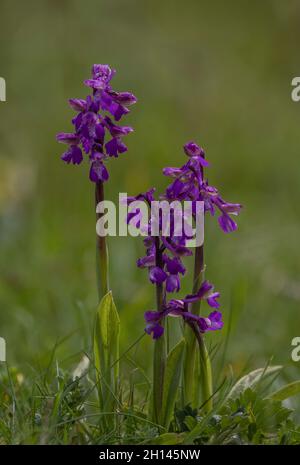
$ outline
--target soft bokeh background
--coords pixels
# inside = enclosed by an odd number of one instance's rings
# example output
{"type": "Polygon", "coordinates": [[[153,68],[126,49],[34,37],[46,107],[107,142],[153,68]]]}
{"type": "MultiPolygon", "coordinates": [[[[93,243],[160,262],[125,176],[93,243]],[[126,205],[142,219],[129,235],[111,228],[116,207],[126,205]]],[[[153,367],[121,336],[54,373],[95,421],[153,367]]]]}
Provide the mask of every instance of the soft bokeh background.
{"type": "MultiPolygon", "coordinates": [[[[218,364],[223,358],[239,372],[247,365],[258,368],[273,355],[275,362],[288,366],[287,377],[299,377],[300,363],[291,363],[291,339],[300,335],[299,300],[300,301],[300,197],[299,147],[300,147],[300,103],[293,103],[290,96],[292,78],[299,75],[300,5],[298,1],[265,0],[209,1],[152,0],[18,1],[0,0],[0,75],[7,80],[7,103],[0,103],[0,170],[1,243],[0,335],[6,338],[9,364],[16,364],[24,370],[43,362],[57,342],[60,342],[57,356],[67,363],[76,363],[82,350],[90,350],[90,331],[97,302],[94,268],[94,231],[95,231],[93,188],[87,177],[87,165],[67,166],[59,160],[63,147],[55,142],[55,133],[70,130],[72,113],[66,102],[71,97],[86,97],[87,89],[81,83],[89,74],[92,63],[109,63],[119,71],[112,84],[117,90],[132,90],[140,100],[125,121],[135,127],[135,133],[127,137],[129,152],[118,160],[110,161],[111,182],[107,186],[107,198],[117,199],[118,192],[134,194],[156,185],[158,192],[166,187],[167,179],[160,174],[163,166],[184,164],[183,143],[193,138],[205,147],[210,162],[209,181],[218,186],[225,199],[245,205],[239,220],[239,232],[224,236],[213,218],[206,219],[206,277],[220,290],[227,330],[213,336],[212,344],[219,344],[218,364]],[[226,331],[231,328],[227,348],[224,356],[226,331]]],[[[143,333],[143,311],[154,306],[154,288],[147,281],[146,273],[136,268],[135,261],[143,250],[139,238],[110,238],[111,282],[122,323],[122,347],[123,351],[143,333]]],[[[152,341],[144,338],[135,355],[145,369],[149,369],[152,341]]],[[[190,290],[190,279],[187,276],[184,290],[190,290]]]]}

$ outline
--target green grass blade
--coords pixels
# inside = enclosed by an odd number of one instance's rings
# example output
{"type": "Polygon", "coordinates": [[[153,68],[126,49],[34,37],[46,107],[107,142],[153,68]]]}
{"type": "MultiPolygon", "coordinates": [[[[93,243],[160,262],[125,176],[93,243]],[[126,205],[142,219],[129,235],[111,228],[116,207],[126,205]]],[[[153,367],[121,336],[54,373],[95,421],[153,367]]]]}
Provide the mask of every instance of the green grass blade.
{"type": "Polygon", "coordinates": [[[268,399],[276,401],[282,401],[300,393],[300,381],[296,381],[286,385],[274,392],[267,396],[266,399],[268,399]]]}
{"type": "Polygon", "coordinates": [[[174,409],[179,384],[181,375],[181,371],[183,355],[184,352],[185,342],[183,338],[169,353],[167,357],[165,372],[163,394],[162,408],[160,417],[162,426],[166,427],[168,429],[174,409]]]}
{"type": "Polygon", "coordinates": [[[140,444],[147,445],[173,445],[182,444],[186,435],[186,433],[166,433],[155,437],[143,442],[140,444]]]}

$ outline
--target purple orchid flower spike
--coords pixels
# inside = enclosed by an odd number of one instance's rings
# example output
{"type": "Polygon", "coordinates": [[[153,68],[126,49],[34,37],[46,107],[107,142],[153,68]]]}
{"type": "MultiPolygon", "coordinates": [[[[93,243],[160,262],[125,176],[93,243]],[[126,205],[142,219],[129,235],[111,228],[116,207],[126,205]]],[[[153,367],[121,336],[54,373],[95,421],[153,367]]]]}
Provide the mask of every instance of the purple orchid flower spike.
{"type": "Polygon", "coordinates": [[[71,120],[74,127],[74,133],[58,133],[57,138],[58,142],[67,144],[68,148],[60,158],[68,164],[80,165],[84,158],[83,153],[87,155],[90,165],[89,177],[92,182],[106,182],[109,178],[109,174],[105,164],[106,160],[112,157],[117,157],[128,150],[122,138],[134,130],[130,127],[126,126],[120,126],[116,124],[123,116],[129,113],[128,107],[137,101],[136,97],[130,92],[117,92],[112,89],[110,82],[115,74],[115,70],[111,69],[108,65],[95,64],[92,68],[92,78],[84,81],[84,84],[92,90],[92,95],[88,95],[86,99],[70,99],[69,103],[72,109],[76,111],[77,115],[71,120]],[[108,136],[109,140],[105,140],[108,136]]]}
{"type": "MultiPolygon", "coordinates": [[[[204,149],[191,140],[184,145],[184,151],[189,159],[181,168],[168,167],[163,170],[164,175],[173,177],[174,181],[169,185],[161,198],[170,201],[192,201],[193,207],[193,215],[195,215],[194,204],[198,201],[204,201],[205,211],[215,215],[216,208],[220,213],[218,220],[219,224],[224,232],[232,232],[238,227],[230,215],[238,215],[242,205],[224,201],[215,187],[209,185],[204,176],[204,170],[209,164],[206,159],[204,149]]],[[[155,238],[151,236],[151,220],[148,226],[149,235],[144,242],[146,247],[146,255],[137,261],[138,267],[148,269],[149,279],[152,284],[162,287],[164,293],[170,293],[179,292],[181,286],[180,279],[186,271],[182,261],[183,257],[192,255],[192,251],[187,246],[187,237],[184,233],[179,237],[172,234],[172,227],[170,236],[163,235],[161,229],[159,237],[155,238]]],[[[215,310],[206,317],[198,316],[189,310],[189,307],[202,300],[206,301],[208,305],[214,309],[218,309],[220,305],[218,300],[220,296],[219,292],[215,292],[212,284],[204,280],[197,292],[188,295],[181,300],[172,300],[166,303],[166,296],[163,297],[163,307],[157,312],[146,312],[145,317],[147,323],[146,332],[152,335],[155,340],[163,335],[163,326],[159,323],[167,316],[180,316],[187,322],[196,322],[200,332],[212,331],[223,328],[222,315],[219,311],[215,310]]],[[[146,201],[149,207],[154,199],[154,188],[147,192],[128,199],[128,204],[138,200],[146,201]]],[[[129,213],[127,220],[129,224],[133,219],[137,220],[135,226],[139,228],[141,224],[141,210],[137,210],[129,213]]]]}
{"type": "MultiPolygon", "coordinates": [[[[157,306],[156,310],[147,310],[144,315],[146,324],[145,331],[155,340],[153,378],[153,419],[157,422],[162,401],[162,388],[164,381],[162,374],[166,361],[164,334],[165,330],[164,321],[167,317],[180,317],[185,324],[185,333],[186,347],[183,380],[183,395],[185,404],[192,404],[195,400],[192,378],[195,370],[196,350],[196,343],[198,344],[202,378],[202,386],[201,399],[209,412],[212,408],[212,398],[213,394],[211,370],[211,366],[203,335],[208,332],[221,330],[223,326],[222,314],[219,310],[220,305],[219,301],[220,293],[215,291],[213,285],[207,281],[202,282],[204,273],[204,261],[203,244],[196,247],[194,261],[193,292],[180,299],[167,299],[168,294],[179,292],[181,287],[181,278],[186,274],[186,269],[183,263],[183,258],[193,255],[193,251],[189,247],[188,241],[192,236],[192,230],[187,234],[184,227],[177,235],[176,225],[183,224],[184,213],[175,216],[175,207],[173,213],[170,208],[168,227],[163,227],[161,214],[146,220],[146,225],[142,226],[143,222],[143,208],[138,208],[135,204],[133,209],[129,211],[127,218],[128,223],[148,234],[144,242],[146,249],[146,255],[137,260],[138,268],[147,268],[150,282],[156,286],[156,296],[157,306]],[[207,303],[213,310],[206,317],[200,312],[200,301],[207,303]],[[156,226],[156,234],[152,235],[152,225],[156,226]]],[[[241,205],[224,201],[215,186],[210,186],[204,176],[204,170],[209,164],[205,156],[204,149],[191,140],[183,146],[184,151],[189,160],[181,167],[166,167],[163,171],[164,175],[172,177],[172,181],[160,199],[181,205],[185,201],[191,201],[190,220],[197,220],[197,202],[201,201],[204,205],[204,212],[208,212],[212,215],[219,211],[218,222],[222,230],[227,233],[236,230],[237,226],[231,215],[239,215],[241,205]]],[[[154,199],[154,188],[147,192],[127,199],[128,206],[137,201],[145,201],[149,210],[154,199]]]]}
{"type": "Polygon", "coordinates": [[[199,146],[194,142],[189,142],[184,145],[184,152],[189,158],[188,162],[180,168],[168,167],[163,170],[163,174],[176,179],[167,187],[166,191],[165,198],[169,200],[179,200],[204,201],[205,211],[214,215],[217,208],[220,214],[218,222],[222,230],[227,233],[237,230],[237,225],[230,215],[238,215],[242,207],[240,204],[226,202],[220,195],[218,191],[214,186],[210,186],[204,178],[203,169],[209,165],[205,157],[205,153],[203,148],[199,146]]]}
{"type": "MultiPolygon", "coordinates": [[[[201,354],[203,377],[203,394],[202,401],[206,401],[208,410],[212,409],[212,389],[211,376],[206,374],[210,371],[209,357],[202,333],[223,328],[222,315],[218,310],[219,306],[219,293],[213,291],[213,287],[209,282],[205,281],[201,284],[204,274],[204,248],[203,244],[195,248],[194,273],[193,280],[194,288],[200,287],[197,292],[193,288],[193,294],[187,296],[182,300],[180,305],[189,306],[190,310],[183,309],[182,317],[194,331],[186,330],[187,350],[185,357],[183,388],[185,403],[194,403],[193,387],[190,380],[195,367],[196,340],[201,354]],[[204,300],[215,310],[209,314],[207,318],[200,316],[200,300],[204,300]]],[[[193,216],[197,217],[196,202],[201,200],[204,204],[204,212],[209,212],[213,217],[218,211],[218,223],[225,234],[237,230],[237,225],[232,217],[238,215],[242,206],[237,203],[229,203],[223,199],[216,187],[209,185],[204,175],[204,170],[209,164],[205,156],[204,149],[192,141],[184,145],[184,151],[189,160],[181,167],[168,167],[163,170],[163,174],[172,178],[172,182],[167,188],[164,198],[170,201],[192,201],[193,216]]]]}
{"type": "MultiPolygon", "coordinates": [[[[66,151],[62,154],[61,158],[66,164],[80,165],[86,158],[89,164],[89,180],[95,184],[95,200],[96,206],[105,200],[104,184],[109,178],[109,173],[106,162],[111,158],[115,158],[127,151],[127,147],[124,142],[124,137],[133,131],[132,127],[119,125],[120,118],[129,113],[129,107],[137,102],[136,96],[129,92],[117,92],[112,88],[111,83],[116,71],[108,65],[100,64],[94,64],[92,68],[92,76],[83,82],[90,92],[85,99],[73,98],[69,100],[69,105],[76,113],[72,120],[73,132],[62,132],[56,135],[57,141],[67,145],[66,151]]],[[[105,236],[97,234],[96,239],[96,254],[98,291],[100,300],[109,290],[108,248],[105,236]]],[[[100,220],[102,215],[96,210],[96,221],[100,220]]]]}

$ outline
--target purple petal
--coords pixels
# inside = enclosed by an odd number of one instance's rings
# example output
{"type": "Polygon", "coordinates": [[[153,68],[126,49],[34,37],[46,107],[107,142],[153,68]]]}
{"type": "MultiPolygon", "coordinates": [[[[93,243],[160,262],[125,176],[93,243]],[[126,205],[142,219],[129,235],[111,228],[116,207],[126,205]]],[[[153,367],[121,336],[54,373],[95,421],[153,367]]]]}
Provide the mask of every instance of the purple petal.
{"type": "Polygon", "coordinates": [[[114,124],[108,116],[105,117],[105,122],[108,129],[113,137],[117,136],[126,135],[133,131],[133,128],[132,128],[128,126],[118,126],[114,124]]]}
{"type": "Polygon", "coordinates": [[[178,276],[179,275],[170,275],[167,277],[166,284],[166,291],[170,293],[174,292],[178,292],[180,289],[180,280],[178,276]]]}
{"type": "Polygon", "coordinates": [[[202,298],[206,296],[212,289],[213,291],[214,286],[209,281],[205,280],[201,285],[197,294],[202,298]]]}
{"type": "Polygon", "coordinates": [[[110,112],[114,117],[116,121],[119,121],[123,115],[124,115],[130,112],[129,111],[126,107],[115,102],[107,91],[103,90],[99,91],[99,89],[96,94],[96,99],[99,105],[101,106],[102,110],[110,112]]]}
{"type": "Polygon", "coordinates": [[[190,304],[188,303],[193,303],[201,299],[197,294],[190,294],[186,296],[183,300],[185,303],[190,304]]]}
{"type": "Polygon", "coordinates": [[[104,89],[106,86],[106,82],[101,79],[88,79],[83,81],[86,86],[93,88],[92,89],[100,90],[98,89],[104,89]]]}
{"type": "Polygon", "coordinates": [[[151,269],[149,273],[149,277],[150,281],[154,284],[161,284],[166,280],[167,276],[167,274],[162,269],[157,266],[151,269]]]}
{"type": "Polygon", "coordinates": [[[78,132],[80,129],[82,123],[82,119],[83,115],[81,112],[77,114],[72,120],[73,125],[75,126],[75,130],[78,132]]]}
{"type": "Polygon", "coordinates": [[[61,159],[67,163],[69,164],[70,163],[72,159],[72,155],[70,151],[66,151],[66,152],[62,154],[61,159]]]}
{"type": "Polygon", "coordinates": [[[230,203],[224,202],[226,203],[222,203],[221,208],[222,206],[222,210],[223,210],[227,213],[232,213],[230,214],[238,215],[242,207],[242,205],[240,204],[230,203]]]}
{"type": "Polygon", "coordinates": [[[170,258],[169,257],[165,255],[163,258],[164,262],[165,262],[167,267],[167,271],[172,274],[177,274],[179,273],[184,274],[186,270],[181,261],[178,257],[170,258]]]}
{"type": "Polygon", "coordinates": [[[116,104],[116,106],[111,112],[117,122],[118,121],[122,118],[123,115],[125,115],[129,113],[129,111],[126,107],[122,106],[124,105],[116,104]]]}
{"type": "Polygon", "coordinates": [[[141,258],[137,260],[137,266],[140,268],[152,267],[155,266],[155,256],[156,255],[152,254],[141,258]]]}
{"type": "Polygon", "coordinates": [[[181,168],[171,167],[167,167],[163,169],[163,174],[166,176],[176,177],[181,175],[182,174],[182,170],[181,168]]]}
{"type": "Polygon", "coordinates": [[[127,213],[127,224],[130,224],[131,222],[131,225],[137,228],[140,228],[141,219],[142,217],[141,211],[138,207],[136,210],[127,213]],[[133,223],[132,221],[135,217],[135,221],[133,223]]]}
{"type": "Polygon", "coordinates": [[[105,144],[106,151],[108,155],[112,156],[117,157],[119,153],[123,153],[127,151],[127,149],[126,145],[122,142],[120,138],[116,137],[112,139],[109,142],[105,144]]]}
{"type": "Polygon", "coordinates": [[[71,163],[75,164],[79,164],[82,162],[83,158],[81,149],[77,146],[73,145],[74,146],[70,146],[69,150],[62,155],[61,159],[67,163],[73,162],[71,163]]]}
{"type": "Polygon", "coordinates": [[[229,233],[234,231],[237,229],[237,225],[228,214],[224,213],[220,216],[219,215],[218,221],[220,226],[225,233],[229,233]]]}
{"type": "Polygon", "coordinates": [[[58,133],[56,136],[56,140],[61,143],[72,144],[77,144],[79,141],[79,139],[77,135],[72,133],[66,133],[62,132],[64,133],[58,133]]]}
{"type": "Polygon", "coordinates": [[[162,317],[162,316],[161,312],[157,311],[146,311],[144,314],[145,321],[148,323],[151,322],[155,322],[159,321],[162,317]]]}
{"type": "Polygon", "coordinates": [[[72,108],[76,111],[85,111],[87,107],[86,101],[82,99],[69,99],[69,103],[71,107],[72,108]]]}
{"type": "Polygon", "coordinates": [[[93,149],[90,155],[90,159],[91,161],[102,160],[106,157],[105,156],[102,152],[98,151],[95,149],[93,149]]]}
{"type": "Polygon", "coordinates": [[[181,244],[176,242],[175,240],[171,240],[170,238],[162,237],[161,239],[164,245],[173,255],[178,256],[188,256],[192,255],[192,251],[188,249],[188,248],[181,244]]]}
{"type": "Polygon", "coordinates": [[[209,319],[211,324],[208,328],[209,331],[219,330],[222,329],[224,324],[222,320],[222,313],[217,311],[215,311],[209,314],[208,318],[209,319]]]}
{"type": "Polygon", "coordinates": [[[209,164],[205,158],[205,153],[203,149],[194,142],[189,142],[184,145],[184,150],[187,156],[192,157],[196,157],[197,161],[204,167],[208,166],[209,164]]]}
{"type": "Polygon", "coordinates": [[[96,182],[100,181],[104,182],[108,180],[109,176],[109,174],[104,164],[101,162],[97,160],[91,164],[90,173],[89,177],[92,182],[96,182]]]}
{"type": "Polygon", "coordinates": [[[128,106],[136,103],[137,101],[137,99],[132,93],[128,92],[121,92],[109,91],[109,94],[114,101],[122,105],[128,106]]]}
{"type": "Polygon", "coordinates": [[[96,124],[95,127],[95,132],[96,138],[100,140],[101,144],[103,144],[105,135],[105,130],[102,124],[96,124]]]}
{"type": "Polygon", "coordinates": [[[104,82],[108,84],[111,79],[112,79],[116,72],[114,69],[110,68],[110,66],[106,64],[94,64],[92,67],[92,75],[94,79],[100,79],[104,81],[104,82]]]}
{"type": "Polygon", "coordinates": [[[131,204],[129,203],[139,200],[144,200],[149,204],[154,200],[154,196],[155,188],[152,188],[147,191],[148,192],[141,193],[136,196],[131,196],[127,197],[127,202],[129,206],[131,204]]]}
{"type": "Polygon", "coordinates": [[[205,153],[203,149],[194,142],[193,141],[189,141],[191,142],[186,143],[183,148],[187,156],[191,157],[198,156],[205,157],[205,153]]]}
{"type": "Polygon", "coordinates": [[[212,289],[213,289],[213,285],[208,282],[209,281],[204,281],[200,287],[200,288],[196,294],[192,294],[188,295],[183,299],[185,303],[192,303],[197,301],[200,300],[205,297],[208,292],[212,289]]]}
{"type": "Polygon", "coordinates": [[[164,331],[164,329],[160,324],[156,323],[151,323],[147,325],[145,329],[145,332],[150,335],[152,334],[152,338],[155,340],[159,338],[163,335],[164,331]]]}
{"type": "Polygon", "coordinates": [[[207,302],[210,306],[214,308],[218,308],[220,307],[220,303],[215,299],[218,299],[220,297],[220,293],[218,292],[214,292],[216,293],[213,293],[207,298],[207,302]]]}
{"type": "Polygon", "coordinates": [[[92,144],[91,143],[89,139],[83,137],[82,139],[81,137],[81,140],[82,146],[85,152],[85,153],[89,153],[89,152],[91,149],[92,144]]]}
{"type": "Polygon", "coordinates": [[[197,321],[200,331],[204,333],[205,332],[209,329],[210,322],[211,321],[206,318],[202,317],[198,317],[198,321],[197,321]]]}

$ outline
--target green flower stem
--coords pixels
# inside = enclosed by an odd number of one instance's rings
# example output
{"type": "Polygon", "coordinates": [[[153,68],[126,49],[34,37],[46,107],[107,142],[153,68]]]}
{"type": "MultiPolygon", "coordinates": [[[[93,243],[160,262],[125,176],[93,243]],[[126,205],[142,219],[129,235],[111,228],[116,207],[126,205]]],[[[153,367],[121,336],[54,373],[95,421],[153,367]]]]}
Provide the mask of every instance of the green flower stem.
{"type": "Polygon", "coordinates": [[[213,401],[212,374],[210,358],[207,350],[203,336],[197,328],[196,335],[197,340],[199,349],[200,369],[200,383],[201,393],[200,400],[202,405],[205,412],[208,413],[212,410],[213,406],[213,401]]]}
{"type": "MultiPolygon", "coordinates": [[[[165,369],[166,361],[166,347],[165,336],[164,334],[155,341],[154,345],[153,368],[153,382],[152,405],[152,420],[156,423],[160,424],[160,415],[162,407],[163,394],[164,378],[165,369]]],[[[161,311],[163,303],[163,284],[156,284],[156,295],[157,311],[161,311]]],[[[159,239],[157,236],[156,241],[156,262],[157,266],[162,266],[162,258],[161,256],[159,239]]]]}
{"type": "MultiPolygon", "coordinates": [[[[96,263],[97,281],[98,289],[99,301],[106,295],[109,290],[108,262],[108,250],[105,236],[99,236],[97,233],[96,238],[96,263]]],[[[104,189],[103,182],[97,182],[95,189],[95,201],[96,207],[99,202],[104,201],[104,189]]],[[[100,219],[104,215],[102,214],[96,213],[96,220],[100,219]]]]}
{"type": "MultiPolygon", "coordinates": [[[[186,351],[184,364],[183,383],[183,401],[184,405],[190,404],[194,407],[198,407],[201,400],[204,403],[212,394],[212,380],[209,356],[205,346],[205,343],[202,335],[198,332],[193,331],[189,325],[185,325],[185,329],[186,351]],[[195,364],[196,360],[197,341],[199,348],[201,391],[197,383],[197,378],[196,374],[198,370],[195,364]]],[[[204,249],[203,245],[196,248],[195,255],[193,289],[193,293],[196,293],[199,289],[203,280],[204,274],[204,249]]],[[[197,301],[191,305],[191,312],[197,315],[200,315],[200,307],[201,301],[197,301]]]]}

